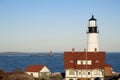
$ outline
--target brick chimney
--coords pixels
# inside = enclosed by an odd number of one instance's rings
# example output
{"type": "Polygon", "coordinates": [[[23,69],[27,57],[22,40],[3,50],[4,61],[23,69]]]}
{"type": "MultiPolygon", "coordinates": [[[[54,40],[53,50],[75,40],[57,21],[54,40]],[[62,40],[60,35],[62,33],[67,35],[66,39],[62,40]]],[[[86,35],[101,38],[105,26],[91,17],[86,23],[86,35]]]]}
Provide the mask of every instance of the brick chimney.
{"type": "Polygon", "coordinates": [[[75,49],[73,47],[72,49],[72,53],[75,53],[75,49]]]}

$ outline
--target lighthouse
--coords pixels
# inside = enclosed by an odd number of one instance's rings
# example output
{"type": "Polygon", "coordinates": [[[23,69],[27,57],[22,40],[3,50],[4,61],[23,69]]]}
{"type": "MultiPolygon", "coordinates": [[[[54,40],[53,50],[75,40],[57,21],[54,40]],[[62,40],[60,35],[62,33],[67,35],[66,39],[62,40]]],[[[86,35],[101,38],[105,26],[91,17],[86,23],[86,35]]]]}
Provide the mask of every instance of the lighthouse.
{"type": "Polygon", "coordinates": [[[107,64],[106,61],[106,55],[105,51],[99,51],[98,38],[98,33],[99,33],[97,29],[98,28],[97,25],[97,21],[94,17],[93,14],[92,16],[89,20],[88,22],[89,22],[87,34],[88,36],[88,42],[87,40],[88,44],[87,43],[88,48],[86,52],[86,48],[84,51],[75,51],[74,47],[72,50],[73,51],[65,51],[64,54],[64,65],[65,75],[65,79],[63,80],[103,80],[107,79],[104,77],[108,76],[113,75],[112,70],[112,69],[111,65],[107,64]]]}
{"type": "Polygon", "coordinates": [[[88,41],[87,48],[88,52],[90,52],[99,51],[98,38],[98,33],[99,33],[97,29],[97,19],[95,19],[93,15],[92,16],[89,20],[88,30],[87,35],[88,33],[88,39],[87,43],[88,41]]]}

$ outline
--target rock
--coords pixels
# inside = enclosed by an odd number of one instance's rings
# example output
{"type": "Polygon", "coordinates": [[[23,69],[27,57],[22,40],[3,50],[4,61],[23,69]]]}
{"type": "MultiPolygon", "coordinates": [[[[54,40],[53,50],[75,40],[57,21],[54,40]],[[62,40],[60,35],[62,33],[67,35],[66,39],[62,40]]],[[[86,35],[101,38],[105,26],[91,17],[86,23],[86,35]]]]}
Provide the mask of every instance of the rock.
{"type": "Polygon", "coordinates": [[[63,80],[62,76],[60,72],[54,72],[56,73],[52,73],[50,76],[50,79],[53,80],[63,80]]]}

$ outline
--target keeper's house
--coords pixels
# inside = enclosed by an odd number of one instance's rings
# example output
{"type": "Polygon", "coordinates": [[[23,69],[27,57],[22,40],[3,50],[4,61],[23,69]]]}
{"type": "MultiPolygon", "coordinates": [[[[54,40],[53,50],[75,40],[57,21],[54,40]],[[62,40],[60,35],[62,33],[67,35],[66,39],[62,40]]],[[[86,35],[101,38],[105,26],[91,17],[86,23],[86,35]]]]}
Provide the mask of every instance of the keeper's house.
{"type": "Polygon", "coordinates": [[[36,78],[39,78],[48,76],[52,73],[50,71],[46,66],[42,65],[38,65],[32,64],[33,65],[29,65],[26,69],[25,72],[30,75],[31,75],[36,78]]]}
{"type": "Polygon", "coordinates": [[[64,52],[64,62],[65,76],[65,80],[104,80],[104,76],[108,76],[112,74],[112,67],[109,65],[105,63],[105,52],[85,52],[87,51],[79,52],[72,51],[70,52],[64,52]]]}

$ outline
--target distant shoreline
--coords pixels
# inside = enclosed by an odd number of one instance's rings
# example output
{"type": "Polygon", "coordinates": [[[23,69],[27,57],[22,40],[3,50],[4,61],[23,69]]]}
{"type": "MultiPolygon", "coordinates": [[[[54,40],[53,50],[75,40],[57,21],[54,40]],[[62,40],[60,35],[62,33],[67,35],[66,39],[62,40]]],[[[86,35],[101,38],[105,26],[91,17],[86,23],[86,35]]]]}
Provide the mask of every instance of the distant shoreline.
{"type": "MultiPolygon", "coordinates": [[[[0,52],[0,54],[49,54],[49,52],[0,52]]],[[[114,53],[115,54],[119,54],[120,52],[107,52],[105,53],[109,54],[107,53],[112,54],[114,53]]],[[[65,52],[53,52],[53,54],[58,54],[62,53],[63,54],[65,52]]]]}

